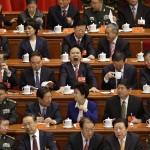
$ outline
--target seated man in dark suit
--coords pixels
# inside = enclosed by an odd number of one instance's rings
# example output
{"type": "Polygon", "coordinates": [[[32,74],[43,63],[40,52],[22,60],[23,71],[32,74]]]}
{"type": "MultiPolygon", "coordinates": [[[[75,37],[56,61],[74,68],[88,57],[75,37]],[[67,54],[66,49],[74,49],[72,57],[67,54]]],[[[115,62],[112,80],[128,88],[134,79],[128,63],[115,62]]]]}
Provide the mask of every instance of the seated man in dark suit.
{"type": "Polygon", "coordinates": [[[50,8],[49,9],[47,19],[47,23],[46,28],[49,29],[53,30],[55,26],[59,25],[63,27],[61,28],[69,28],[74,27],[77,22],[80,18],[80,16],[78,8],[74,7],[75,6],[70,5],[70,1],[72,0],[62,0],[64,1],[57,0],[58,3],[59,4],[50,8]]]}
{"type": "Polygon", "coordinates": [[[133,89],[137,89],[137,81],[136,74],[137,76],[136,68],[133,66],[125,63],[125,58],[126,60],[124,53],[120,51],[118,51],[113,54],[112,59],[113,63],[107,66],[103,67],[102,72],[102,88],[103,90],[107,90],[116,89],[117,85],[117,83],[118,83],[120,79],[116,79],[115,77],[115,73],[117,72],[121,72],[122,74],[121,79],[128,79],[129,83],[130,82],[132,90],[133,89]]]}
{"type": "Polygon", "coordinates": [[[134,133],[128,132],[128,124],[126,120],[121,118],[118,118],[113,121],[113,123],[114,133],[110,135],[105,138],[104,146],[104,150],[144,150],[144,148],[140,139],[140,136],[139,135],[134,133]]]}
{"type": "Polygon", "coordinates": [[[54,78],[54,74],[53,70],[50,69],[45,67],[42,67],[42,58],[40,54],[36,51],[32,53],[29,58],[30,62],[30,66],[32,67],[23,70],[21,73],[20,84],[20,90],[22,90],[22,86],[23,87],[27,85],[34,86],[32,87],[39,88],[43,82],[44,85],[41,86],[46,86],[50,88],[51,90],[55,90],[58,89],[56,82],[54,78]],[[47,80],[47,85],[46,83],[47,80]]]}
{"type": "Polygon", "coordinates": [[[81,62],[82,57],[81,52],[82,52],[82,48],[79,46],[75,46],[69,51],[70,62],[67,62],[61,65],[60,70],[59,77],[59,81],[60,89],[57,91],[63,93],[64,91],[64,86],[69,85],[73,88],[74,85],[79,82],[85,82],[89,85],[90,89],[90,91],[96,92],[100,92],[99,91],[97,88],[97,82],[94,74],[93,71],[92,67],[86,63],[81,62]]]}
{"type": "Polygon", "coordinates": [[[107,100],[105,110],[103,116],[103,120],[109,117],[110,118],[112,119],[117,118],[123,118],[127,120],[128,120],[128,116],[134,116],[132,122],[135,123],[145,122],[145,113],[143,105],[143,100],[139,98],[132,95],[130,95],[130,86],[127,80],[126,79],[122,79],[118,84],[117,91],[118,95],[112,97],[107,100]]]}
{"type": "Polygon", "coordinates": [[[118,32],[119,32],[118,26],[115,24],[111,23],[107,25],[105,31],[106,37],[104,38],[100,38],[99,41],[98,45],[97,54],[99,54],[103,52],[107,54],[106,55],[107,58],[112,57],[113,53],[119,50],[123,52],[124,52],[125,56],[127,57],[131,57],[130,47],[129,42],[125,40],[118,36],[118,32]]]}
{"type": "Polygon", "coordinates": [[[13,87],[17,86],[19,83],[19,82],[16,75],[16,69],[11,67],[8,67],[7,62],[7,54],[0,54],[0,82],[2,82],[7,85],[7,88],[10,89],[10,88],[13,89],[13,87]]]}
{"type": "Polygon", "coordinates": [[[54,139],[52,133],[44,131],[38,130],[36,126],[37,122],[36,121],[36,117],[32,114],[29,114],[25,115],[23,119],[23,123],[22,123],[25,130],[26,134],[25,134],[18,139],[18,150],[48,150],[46,149],[51,150],[58,150],[58,149],[55,142],[54,143],[54,139]]]}
{"type": "Polygon", "coordinates": [[[37,97],[37,101],[31,102],[26,105],[25,114],[31,113],[34,114],[37,119],[37,122],[41,122],[39,123],[45,122],[43,123],[57,124],[62,123],[62,118],[59,106],[57,103],[53,102],[52,101],[52,96],[48,88],[46,87],[40,87],[37,91],[36,95],[37,97]]]}
{"type": "MultiPolygon", "coordinates": [[[[111,22],[109,18],[109,14],[111,10],[112,11],[113,8],[110,7],[105,5],[102,0],[91,0],[91,8],[85,9],[84,11],[83,18],[85,21],[87,25],[89,25],[93,24],[93,23],[97,25],[97,28],[101,26],[102,25],[103,25],[107,24],[111,22]]],[[[116,17],[114,16],[113,16],[113,21],[117,22],[116,21],[116,17]]]]}
{"type": "Polygon", "coordinates": [[[141,26],[145,28],[150,28],[150,7],[140,3],[140,2],[137,1],[139,0],[126,0],[128,1],[128,5],[124,6],[118,7],[118,19],[120,28],[122,28],[122,25],[126,23],[130,24],[130,27],[137,27],[141,26]],[[141,20],[141,16],[142,18],[143,19],[145,23],[140,22],[141,23],[137,23],[140,21],[137,20],[141,20]]]}
{"type": "Polygon", "coordinates": [[[1,82],[0,83],[0,96],[1,94],[0,99],[0,117],[2,117],[8,120],[9,120],[9,124],[13,124],[17,123],[18,115],[16,111],[16,101],[14,101],[10,99],[9,100],[6,96],[7,88],[5,84],[1,82]]]}
{"type": "Polygon", "coordinates": [[[32,19],[36,20],[38,24],[40,27],[41,29],[42,27],[45,28],[45,14],[39,10],[37,8],[37,0],[26,0],[27,9],[20,14],[19,13],[18,20],[18,25],[22,24],[24,25],[26,21],[32,19]]]}
{"type": "Polygon", "coordinates": [[[144,84],[145,85],[147,85],[145,84],[150,85],[150,49],[148,52],[147,50],[144,54],[145,67],[141,68],[140,73],[140,85],[142,89],[144,84]]]}
{"type": "Polygon", "coordinates": [[[78,149],[87,150],[103,150],[104,143],[104,139],[102,135],[98,133],[94,133],[94,128],[95,124],[94,123],[90,118],[85,117],[81,119],[79,123],[80,127],[80,132],[74,133],[69,136],[68,143],[66,150],[80,150],[78,149]]]}
{"type": "Polygon", "coordinates": [[[81,46],[82,48],[82,57],[88,57],[89,59],[93,59],[95,58],[95,54],[96,52],[93,45],[92,40],[93,39],[89,36],[85,34],[86,29],[86,25],[84,21],[80,20],[81,21],[78,21],[75,27],[75,32],[71,34],[67,35],[69,36],[64,37],[62,47],[62,54],[66,52],[67,53],[69,54],[70,49],[76,44],[77,45],[81,46]]]}

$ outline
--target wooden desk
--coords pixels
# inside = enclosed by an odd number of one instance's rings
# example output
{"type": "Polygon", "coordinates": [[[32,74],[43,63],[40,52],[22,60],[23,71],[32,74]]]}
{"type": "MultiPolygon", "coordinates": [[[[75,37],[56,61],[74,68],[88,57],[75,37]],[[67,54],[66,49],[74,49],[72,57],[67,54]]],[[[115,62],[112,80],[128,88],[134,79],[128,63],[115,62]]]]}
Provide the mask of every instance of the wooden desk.
{"type": "MultiPolygon", "coordinates": [[[[75,129],[74,127],[70,129],[64,129],[62,124],[57,125],[51,126],[45,129],[44,131],[52,132],[53,133],[59,150],[64,150],[68,140],[68,136],[72,133],[79,132],[79,129],[75,129]]],[[[128,131],[130,131],[141,135],[141,139],[143,144],[146,145],[146,141],[150,132],[150,128],[148,128],[147,129],[146,124],[141,123],[139,124],[135,124],[133,128],[129,127],[128,131]]],[[[11,125],[9,129],[8,134],[10,134],[16,137],[24,133],[24,129],[22,129],[22,125],[21,124],[17,124],[15,125],[11,125]]],[[[99,133],[105,136],[106,136],[113,133],[113,128],[109,128],[109,129],[103,127],[103,124],[96,124],[95,127],[95,132],[99,133]]]]}
{"type": "MultiPolygon", "coordinates": [[[[8,94],[7,97],[12,99],[16,101],[17,101],[17,111],[19,115],[19,118],[18,123],[20,123],[22,122],[22,118],[24,113],[25,107],[28,102],[35,101],[36,99],[36,95],[35,93],[30,95],[24,95],[20,93],[21,94],[8,94]]],[[[116,94],[108,94],[94,93],[90,92],[88,99],[97,103],[98,105],[98,110],[99,122],[102,122],[102,118],[106,103],[107,99],[115,95],[116,94]]],[[[67,114],[68,106],[68,102],[74,100],[74,96],[73,94],[69,95],[65,95],[58,93],[57,93],[54,91],[51,92],[53,96],[53,101],[57,102],[60,106],[63,119],[65,119],[67,114]]],[[[150,94],[142,94],[142,91],[140,90],[132,90],[130,94],[134,95],[142,99],[143,99],[144,105],[145,108],[147,105],[147,99],[149,99],[150,98],[150,94]]]]}
{"type": "MultiPolygon", "coordinates": [[[[142,33],[137,33],[127,32],[129,33],[123,32],[119,32],[119,36],[120,36],[125,39],[129,41],[131,49],[132,57],[136,57],[136,54],[141,51],[141,41],[147,39],[149,40],[150,34],[150,29],[144,29],[146,30],[142,33]]],[[[48,34],[46,32],[48,32],[48,30],[39,30],[41,31],[37,34],[40,36],[46,38],[51,52],[51,58],[60,58],[61,51],[60,44],[61,43],[62,43],[64,37],[69,34],[64,33],[60,34],[48,34]]],[[[17,58],[18,45],[20,41],[26,37],[26,34],[24,33],[22,34],[18,33],[14,33],[13,30],[8,30],[5,34],[1,35],[7,37],[9,41],[12,52],[11,58],[17,58]]],[[[92,38],[93,39],[94,47],[97,49],[99,38],[106,36],[104,35],[106,34],[98,33],[88,33],[92,38]]]]}

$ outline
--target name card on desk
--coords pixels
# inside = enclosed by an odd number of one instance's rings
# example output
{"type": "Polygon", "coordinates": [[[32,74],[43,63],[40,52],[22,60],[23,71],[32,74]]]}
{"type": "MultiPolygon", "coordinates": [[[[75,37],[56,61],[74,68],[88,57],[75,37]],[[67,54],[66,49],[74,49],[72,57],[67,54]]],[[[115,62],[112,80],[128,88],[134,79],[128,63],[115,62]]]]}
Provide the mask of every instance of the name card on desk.
{"type": "Polygon", "coordinates": [[[46,123],[37,123],[36,127],[39,129],[45,129],[46,127],[46,123]]]}
{"type": "Polygon", "coordinates": [[[63,33],[73,33],[74,32],[74,28],[64,28],[63,31],[63,33]]]}
{"type": "Polygon", "coordinates": [[[6,29],[0,29],[0,34],[4,34],[5,30],[6,29]]]}
{"type": "Polygon", "coordinates": [[[132,33],[140,33],[144,31],[143,27],[133,27],[132,29],[132,33]]]}
{"type": "Polygon", "coordinates": [[[99,33],[105,33],[106,26],[104,25],[102,25],[99,29],[99,33]]]}

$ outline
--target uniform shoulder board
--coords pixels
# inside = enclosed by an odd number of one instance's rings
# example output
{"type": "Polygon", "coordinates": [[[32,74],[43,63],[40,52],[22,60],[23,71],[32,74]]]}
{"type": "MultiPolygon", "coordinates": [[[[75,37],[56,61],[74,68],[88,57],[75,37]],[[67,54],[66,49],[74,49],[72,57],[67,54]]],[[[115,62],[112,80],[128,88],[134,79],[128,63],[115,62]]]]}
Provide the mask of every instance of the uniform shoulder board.
{"type": "Polygon", "coordinates": [[[15,103],[17,102],[11,99],[8,99],[6,100],[11,102],[15,103]]]}
{"type": "Polygon", "coordinates": [[[114,7],[113,7],[106,5],[106,7],[112,10],[114,10],[114,7]]]}
{"type": "Polygon", "coordinates": [[[5,136],[8,137],[12,139],[16,139],[14,137],[7,135],[5,136]]]}

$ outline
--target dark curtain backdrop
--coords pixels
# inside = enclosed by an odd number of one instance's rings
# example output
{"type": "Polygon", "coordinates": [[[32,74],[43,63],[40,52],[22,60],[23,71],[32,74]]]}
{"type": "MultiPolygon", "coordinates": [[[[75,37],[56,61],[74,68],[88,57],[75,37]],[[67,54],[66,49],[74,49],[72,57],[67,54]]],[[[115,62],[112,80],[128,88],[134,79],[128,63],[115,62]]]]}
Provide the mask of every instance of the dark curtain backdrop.
{"type": "MultiPolygon", "coordinates": [[[[26,7],[26,0],[0,0],[0,2],[3,6],[3,9],[1,10],[6,11],[23,11],[26,7]]],[[[57,0],[38,0],[38,8],[43,11],[48,11],[48,8],[57,4],[57,0]]],[[[81,0],[71,0],[71,4],[79,8],[80,9],[82,9],[81,0]]]]}

